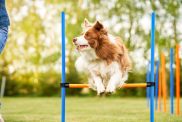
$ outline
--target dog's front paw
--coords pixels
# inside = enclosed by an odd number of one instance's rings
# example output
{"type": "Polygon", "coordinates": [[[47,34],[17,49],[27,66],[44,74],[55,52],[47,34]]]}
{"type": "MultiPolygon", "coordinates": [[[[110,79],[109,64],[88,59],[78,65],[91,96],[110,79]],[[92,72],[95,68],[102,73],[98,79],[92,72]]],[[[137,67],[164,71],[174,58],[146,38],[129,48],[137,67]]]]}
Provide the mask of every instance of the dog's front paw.
{"type": "Polygon", "coordinates": [[[105,91],[105,87],[104,86],[100,86],[98,87],[97,88],[97,95],[102,95],[105,91]]]}
{"type": "Polygon", "coordinates": [[[114,85],[108,85],[106,89],[106,92],[110,94],[115,92],[116,88],[114,85]]]}

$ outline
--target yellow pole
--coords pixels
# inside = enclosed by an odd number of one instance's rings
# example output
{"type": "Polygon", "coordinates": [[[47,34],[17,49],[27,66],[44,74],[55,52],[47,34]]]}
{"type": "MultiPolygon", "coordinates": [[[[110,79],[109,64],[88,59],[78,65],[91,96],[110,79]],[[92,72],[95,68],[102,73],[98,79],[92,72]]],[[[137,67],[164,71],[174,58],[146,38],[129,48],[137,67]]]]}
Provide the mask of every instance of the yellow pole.
{"type": "Polygon", "coordinates": [[[176,45],[176,114],[179,115],[180,115],[180,66],[179,51],[179,45],[176,45]]]}
{"type": "MultiPolygon", "coordinates": [[[[125,84],[121,86],[118,87],[120,88],[146,88],[147,87],[147,83],[133,83],[129,84],[125,84]]],[[[89,88],[89,84],[69,84],[69,88],[89,88]]]]}
{"type": "Polygon", "coordinates": [[[163,97],[164,111],[164,112],[168,111],[166,110],[167,106],[166,108],[167,104],[167,100],[165,99],[167,99],[166,86],[166,77],[165,72],[166,74],[165,67],[165,57],[163,53],[162,52],[161,57],[162,61],[161,59],[162,63],[161,61],[162,65],[162,87],[163,97]]]}

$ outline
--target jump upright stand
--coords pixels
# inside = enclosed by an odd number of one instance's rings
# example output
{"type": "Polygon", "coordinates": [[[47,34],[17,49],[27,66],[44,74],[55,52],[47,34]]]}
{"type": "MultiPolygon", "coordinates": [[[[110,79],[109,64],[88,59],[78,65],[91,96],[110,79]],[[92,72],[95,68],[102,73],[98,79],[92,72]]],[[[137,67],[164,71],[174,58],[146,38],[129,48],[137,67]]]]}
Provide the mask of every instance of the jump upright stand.
{"type": "MultiPolygon", "coordinates": [[[[154,122],[154,88],[155,84],[154,79],[154,63],[155,45],[155,13],[154,11],[151,15],[151,61],[150,72],[151,70],[150,77],[150,82],[145,83],[133,84],[126,84],[120,87],[125,88],[137,88],[135,87],[145,88],[149,87],[150,99],[150,122],[154,122]]],[[[65,53],[65,48],[66,50],[65,41],[65,14],[63,11],[61,14],[61,24],[62,48],[62,73],[61,90],[61,122],[65,122],[65,104],[66,92],[66,88],[87,88],[90,86],[87,84],[72,84],[66,83],[66,73],[65,68],[66,70],[65,53]]]]}
{"type": "MultiPolygon", "coordinates": [[[[65,43],[65,14],[63,11],[61,14],[61,24],[62,22],[61,27],[61,31],[62,39],[61,37],[62,41],[62,81],[60,82],[65,83],[66,81],[66,73],[65,68],[66,70],[65,54],[65,46],[66,48],[65,43]]],[[[61,111],[62,109],[61,114],[61,122],[65,122],[65,104],[66,90],[64,86],[63,88],[62,86],[61,91],[62,104],[61,111]]]]}
{"type": "MultiPolygon", "coordinates": [[[[155,54],[155,12],[153,12],[151,16],[151,68],[150,66],[151,70],[151,72],[150,76],[151,75],[150,77],[151,79],[150,78],[151,82],[155,83],[154,82],[154,63],[155,59],[154,61],[155,56],[154,58],[155,54]]],[[[154,122],[154,85],[150,87],[150,122],[154,122]]]]}

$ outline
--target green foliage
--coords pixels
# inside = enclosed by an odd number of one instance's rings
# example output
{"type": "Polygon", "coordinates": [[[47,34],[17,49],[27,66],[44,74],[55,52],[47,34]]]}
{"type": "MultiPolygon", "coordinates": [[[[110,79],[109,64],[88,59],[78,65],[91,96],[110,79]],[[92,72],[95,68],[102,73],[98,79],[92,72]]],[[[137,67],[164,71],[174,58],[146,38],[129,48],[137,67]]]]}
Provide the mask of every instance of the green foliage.
{"type": "Polygon", "coordinates": [[[7,96],[16,96],[23,95],[23,96],[30,95],[34,95],[32,94],[36,93],[36,84],[33,82],[27,80],[27,77],[31,77],[32,74],[25,74],[27,75],[16,77],[17,76],[12,76],[9,80],[9,78],[7,79],[5,91],[6,91],[5,94],[7,96]]]}
{"type": "Polygon", "coordinates": [[[58,96],[60,91],[60,85],[59,87],[60,79],[60,75],[55,72],[50,72],[48,76],[47,73],[39,73],[39,79],[35,79],[31,77],[35,74],[32,74],[32,73],[19,76],[14,75],[9,79],[7,79],[6,86],[6,90],[5,95],[8,96],[56,96],[54,95],[58,96]]]}
{"type": "Polygon", "coordinates": [[[47,73],[43,73],[39,75],[41,76],[38,77],[40,77],[39,82],[37,88],[38,89],[36,94],[40,96],[56,96],[54,95],[59,96],[60,94],[60,75],[55,72],[50,72],[48,76],[47,73]]]}
{"type": "Polygon", "coordinates": [[[60,56],[61,56],[60,52],[56,52],[52,54],[47,56],[47,57],[44,58],[42,62],[44,63],[42,64],[49,64],[53,62],[57,62],[55,61],[59,60],[60,56]]]}

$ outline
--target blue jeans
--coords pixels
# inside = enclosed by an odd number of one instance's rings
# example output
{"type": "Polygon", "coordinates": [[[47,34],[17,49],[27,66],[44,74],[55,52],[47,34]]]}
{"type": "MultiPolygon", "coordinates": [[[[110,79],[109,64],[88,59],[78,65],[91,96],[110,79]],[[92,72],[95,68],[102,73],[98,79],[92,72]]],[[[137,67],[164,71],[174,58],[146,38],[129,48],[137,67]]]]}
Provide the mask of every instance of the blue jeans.
{"type": "Polygon", "coordinates": [[[3,50],[5,46],[8,35],[8,27],[0,27],[0,55],[3,50]]]}

